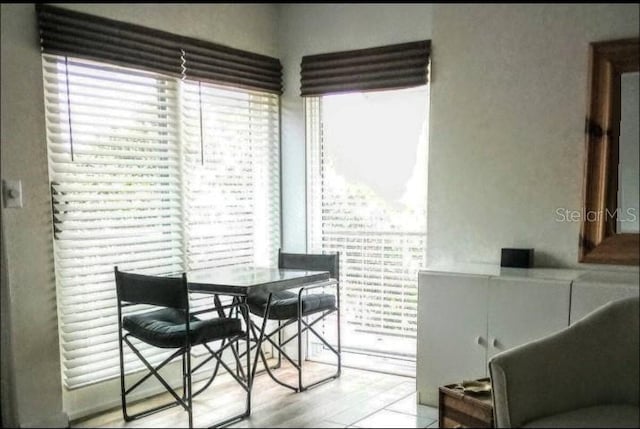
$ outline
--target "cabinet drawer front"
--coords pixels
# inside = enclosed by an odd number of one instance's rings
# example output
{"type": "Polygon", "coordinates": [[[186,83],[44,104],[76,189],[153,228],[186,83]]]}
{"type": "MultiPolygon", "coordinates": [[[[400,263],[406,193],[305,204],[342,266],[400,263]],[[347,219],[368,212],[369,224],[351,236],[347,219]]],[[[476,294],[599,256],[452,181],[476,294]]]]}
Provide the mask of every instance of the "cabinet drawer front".
{"type": "Polygon", "coordinates": [[[443,413],[443,420],[449,420],[457,423],[453,426],[443,426],[446,427],[454,427],[459,424],[465,427],[492,427],[492,410],[481,406],[476,403],[445,395],[442,399],[443,413]]]}
{"type": "Polygon", "coordinates": [[[474,421],[465,420],[466,424],[447,417],[444,417],[442,421],[439,422],[439,427],[442,428],[490,428],[494,426],[484,424],[474,420],[474,421]]]}

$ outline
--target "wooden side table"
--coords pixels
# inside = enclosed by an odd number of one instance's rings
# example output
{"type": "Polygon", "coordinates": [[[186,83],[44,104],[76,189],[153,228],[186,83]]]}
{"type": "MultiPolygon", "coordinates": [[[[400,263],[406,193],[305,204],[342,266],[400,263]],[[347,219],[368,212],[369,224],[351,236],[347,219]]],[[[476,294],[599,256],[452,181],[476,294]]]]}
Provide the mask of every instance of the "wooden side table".
{"type": "MultiPolygon", "coordinates": [[[[483,393],[465,393],[459,384],[452,384],[439,387],[439,428],[464,428],[468,427],[479,428],[493,428],[493,410],[491,392],[483,393]]],[[[484,381],[489,379],[479,379],[484,381]]]]}

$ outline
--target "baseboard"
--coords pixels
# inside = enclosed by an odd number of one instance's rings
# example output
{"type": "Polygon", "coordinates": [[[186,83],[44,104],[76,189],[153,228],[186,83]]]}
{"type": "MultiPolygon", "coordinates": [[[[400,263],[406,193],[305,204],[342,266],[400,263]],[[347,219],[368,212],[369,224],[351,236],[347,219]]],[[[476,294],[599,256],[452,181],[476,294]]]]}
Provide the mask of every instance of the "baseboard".
{"type": "Polygon", "coordinates": [[[64,412],[62,411],[54,416],[50,416],[45,419],[33,422],[29,422],[24,424],[20,424],[20,428],[41,428],[45,427],[52,428],[69,428],[69,416],[64,412]]]}
{"type": "Polygon", "coordinates": [[[434,407],[438,407],[439,405],[437,392],[425,392],[418,389],[418,404],[423,405],[434,407]]]}
{"type": "MultiPolygon", "coordinates": [[[[121,407],[119,379],[114,379],[104,382],[102,386],[95,386],[103,393],[97,396],[95,392],[88,395],[90,397],[100,396],[102,400],[100,401],[91,400],[86,403],[84,401],[76,403],[74,407],[67,411],[71,422],[82,420],[97,414],[121,407]]],[[[150,385],[146,386],[142,386],[134,392],[128,395],[128,402],[131,403],[145,398],[149,398],[156,395],[166,393],[165,388],[156,381],[152,381],[150,385]]],[[[179,390],[182,382],[180,362],[174,362],[167,365],[166,369],[173,372],[170,374],[164,374],[166,381],[175,389],[179,390]]],[[[206,380],[210,377],[210,373],[201,372],[193,375],[193,382],[195,383],[206,380]]],[[[142,374],[141,370],[137,375],[142,374]]]]}

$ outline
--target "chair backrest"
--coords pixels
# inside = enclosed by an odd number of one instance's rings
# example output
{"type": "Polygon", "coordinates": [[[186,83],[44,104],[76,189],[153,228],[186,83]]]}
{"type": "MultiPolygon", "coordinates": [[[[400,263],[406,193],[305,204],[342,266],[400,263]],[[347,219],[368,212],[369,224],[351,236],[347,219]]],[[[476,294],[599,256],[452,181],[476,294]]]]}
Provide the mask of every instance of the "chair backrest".
{"type": "Polygon", "coordinates": [[[188,295],[186,275],[183,273],[182,277],[166,277],[146,275],[122,272],[116,267],[114,268],[115,274],[117,294],[119,302],[126,302],[138,304],[147,304],[188,310],[188,295]]]}
{"type": "Polygon", "coordinates": [[[626,404],[638,406],[640,402],[639,386],[640,372],[640,302],[638,296],[611,302],[594,311],[567,328],[542,338],[500,353],[492,358],[489,363],[493,390],[494,412],[497,427],[520,427],[528,422],[547,416],[593,406],[612,404],[626,404]]]}
{"type": "Polygon", "coordinates": [[[285,253],[279,250],[278,268],[299,269],[314,271],[329,271],[332,278],[339,280],[339,254],[311,254],[285,253]]]}

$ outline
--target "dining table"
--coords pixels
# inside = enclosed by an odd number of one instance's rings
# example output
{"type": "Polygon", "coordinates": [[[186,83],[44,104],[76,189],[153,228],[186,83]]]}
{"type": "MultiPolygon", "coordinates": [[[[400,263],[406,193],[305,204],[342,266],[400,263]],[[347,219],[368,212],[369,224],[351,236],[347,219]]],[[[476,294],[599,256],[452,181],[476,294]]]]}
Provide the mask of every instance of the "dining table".
{"type": "MultiPolygon", "coordinates": [[[[303,287],[310,289],[326,285],[334,284],[336,280],[331,278],[329,271],[318,271],[252,266],[231,266],[187,271],[188,285],[190,292],[215,295],[216,306],[220,306],[219,296],[230,296],[240,304],[246,304],[249,294],[256,292],[268,294],[290,289],[295,289],[303,287]]],[[[253,334],[256,353],[250,368],[248,368],[250,390],[251,389],[258,364],[258,359],[261,355],[266,371],[275,382],[282,384],[270,371],[261,349],[265,336],[266,318],[262,320],[262,325],[256,333],[250,314],[245,305],[245,310],[241,312],[247,327],[253,334]]]]}

